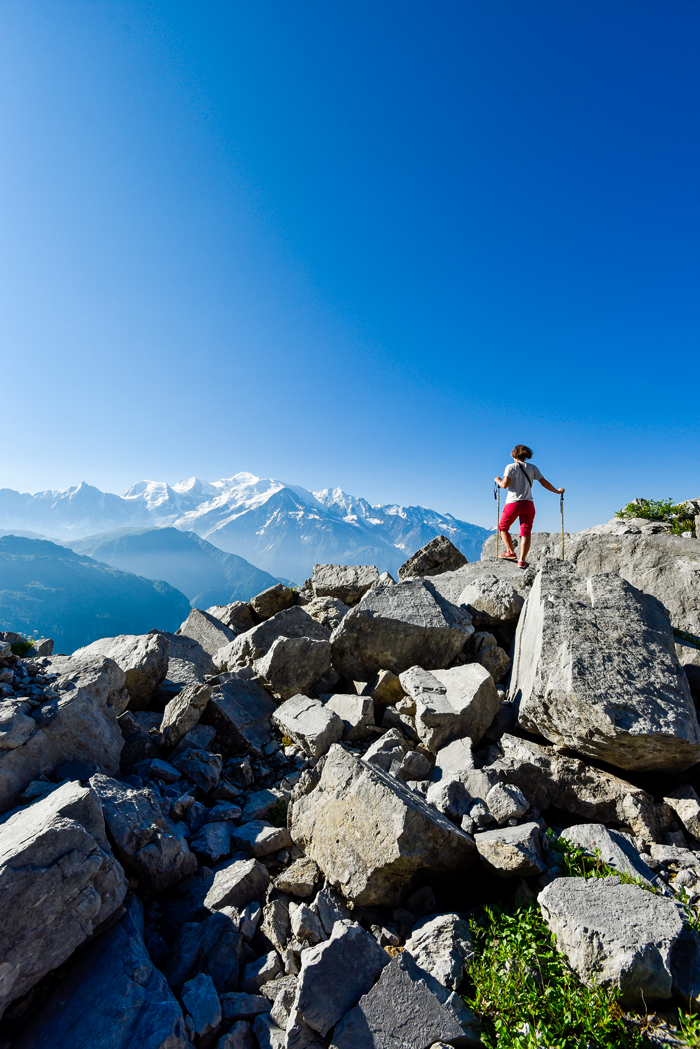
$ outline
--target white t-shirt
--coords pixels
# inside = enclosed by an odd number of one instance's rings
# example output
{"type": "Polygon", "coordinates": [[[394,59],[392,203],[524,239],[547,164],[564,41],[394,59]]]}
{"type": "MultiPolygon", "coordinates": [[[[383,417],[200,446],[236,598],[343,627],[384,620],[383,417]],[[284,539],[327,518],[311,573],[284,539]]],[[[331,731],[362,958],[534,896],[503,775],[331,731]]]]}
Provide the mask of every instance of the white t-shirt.
{"type": "Polygon", "coordinates": [[[504,469],[504,479],[510,479],[506,504],[518,501],[533,500],[531,483],[542,478],[544,474],[533,464],[513,462],[504,469]]]}

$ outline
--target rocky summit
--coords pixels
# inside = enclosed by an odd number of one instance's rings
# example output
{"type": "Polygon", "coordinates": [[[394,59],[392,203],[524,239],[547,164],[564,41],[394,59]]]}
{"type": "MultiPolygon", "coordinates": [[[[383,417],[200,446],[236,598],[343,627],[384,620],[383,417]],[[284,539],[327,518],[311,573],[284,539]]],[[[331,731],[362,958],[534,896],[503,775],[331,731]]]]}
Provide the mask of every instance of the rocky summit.
{"type": "MultiPolygon", "coordinates": [[[[278,581],[249,600],[191,609],[177,630],[103,637],[69,655],[55,655],[51,639],[30,640],[8,623],[0,638],[0,877],[5,905],[0,940],[0,1048],[7,1049],[396,1049],[479,1045],[496,1019],[476,993],[483,905],[526,906],[537,918],[570,982],[609,998],[608,1016],[625,1017],[700,1001],[700,724],[700,672],[698,539],[607,526],[569,537],[566,558],[557,557],[556,537],[534,536],[532,565],[525,571],[496,558],[489,539],[479,562],[470,563],[445,535],[433,537],[391,575],[374,565],[317,564],[299,589],[278,581]]],[[[328,506],[341,497],[321,492],[328,506]]]]}

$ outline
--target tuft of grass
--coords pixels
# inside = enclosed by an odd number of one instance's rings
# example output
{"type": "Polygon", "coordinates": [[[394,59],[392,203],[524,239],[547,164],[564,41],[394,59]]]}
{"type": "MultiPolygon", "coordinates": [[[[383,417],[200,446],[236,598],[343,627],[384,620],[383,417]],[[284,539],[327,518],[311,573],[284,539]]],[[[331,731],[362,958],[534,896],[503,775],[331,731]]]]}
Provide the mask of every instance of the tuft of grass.
{"type": "Polygon", "coordinates": [[[22,657],[28,654],[34,647],[34,641],[32,638],[28,638],[11,644],[11,650],[13,654],[22,657]]]}

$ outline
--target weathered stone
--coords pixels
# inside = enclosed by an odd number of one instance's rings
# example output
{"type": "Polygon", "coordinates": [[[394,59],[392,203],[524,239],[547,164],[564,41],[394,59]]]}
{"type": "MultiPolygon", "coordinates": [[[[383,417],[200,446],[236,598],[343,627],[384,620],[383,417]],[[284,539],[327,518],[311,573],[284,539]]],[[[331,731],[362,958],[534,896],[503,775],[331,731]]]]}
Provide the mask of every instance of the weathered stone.
{"type": "Polygon", "coordinates": [[[169,640],[161,633],[155,632],[143,635],[122,635],[115,637],[101,639],[73,652],[73,660],[82,660],[100,656],[113,659],[125,673],[125,684],[129,694],[129,707],[134,710],[145,709],[148,705],[153,694],[166,677],[170,652],[169,640]]]}
{"type": "Polygon", "coordinates": [[[696,692],[700,692],[700,650],[697,646],[684,643],[676,642],[675,648],[679,661],[685,672],[690,688],[696,692]]]}
{"type": "Polygon", "coordinates": [[[274,1022],[268,1014],[261,1014],[255,1020],[253,1024],[253,1032],[257,1040],[260,1049],[285,1049],[285,1032],[280,1029],[274,1022]]]}
{"type": "Polygon", "coordinates": [[[484,800],[496,823],[500,825],[505,823],[512,819],[517,819],[526,813],[529,807],[529,803],[527,799],[519,789],[511,784],[504,784],[498,783],[489,790],[484,800]]]}
{"type": "Polygon", "coordinates": [[[659,882],[651,869],[640,857],[638,851],[626,835],[620,832],[607,828],[602,824],[581,824],[563,829],[561,836],[591,857],[599,855],[601,862],[613,867],[619,871],[658,886],[659,882]]]}
{"type": "Polygon", "coordinates": [[[293,938],[297,941],[305,941],[309,944],[314,945],[323,941],[327,938],[324,928],[314,904],[309,905],[304,902],[300,903],[291,900],[289,907],[290,926],[293,938]]]}
{"type": "Polygon", "coordinates": [[[150,790],[136,790],[117,780],[98,774],[91,778],[90,783],[101,804],[107,826],[120,861],[151,889],[158,891],[169,887],[197,871],[196,857],[190,852],[186,841],[178,835],[172,822],[164,816],[157,796],[150,790]]]}
{"type": "Polygon", "coordinates": [[[340,717],[317,700],[301,695],[296,695],[279,706],[272,716],[272,720],[282,734],[291,738],[307,753],[314,757],[318,757],[326,753],[331,745],[342,738],[344,731],[344,724],[340,717]]]}
{"type": "Polygon", "coordinates": [[[222,1017],[219,999],[211,977],[203,973],[200,973],[184,985],[181,994],[183,1005],[188,1015],[192,1018],[195,1034],[200,1038],[216,1031],[220,1025],[222,1017]]]}
{"type": "Polygon", "coordinates": [[[336,744],[328,754],[319,783],[315,790],[294,802],[290,829],[294,840],[315,861],[331,883],[340,889],[347,898],[360,905],[380,904],[387,906],[396,905],[413,888],[416,877],[422,873],[444,873],[464,867],[475,857],[473,841],[422,800],[400,781],[348,753],[336,744]]]}
{"type": "Polygon", "coordinates": [[[428,758],[421,751],[408,751],[404,756],[398,769],[396,774],[406,781],[411,781],[415,782],[427,779],[431,771],[431,764],[428,758]]]}
{"type": "Polygon", "coordinates": [[[211,911],[218,911],[225,907],[236,907],[239,911],[253,901],[261,902],[264,898],[270,881],[267,869],[255,859],[248,860],[233,860],[217,871],[204,900],[204,907],[211,911]]]}
{"type": "Polygon", "coordinates": [[[117,925],[94,939],[67,963],[65,974],[44,999],[34,1004],[13,1034],[13,1046],[17,1049],[179,1049],[191,1049],[181,1008],[160,972],[153,965],[143,940],[143,910],[138,900],[133,897],[127,913],[117,925]]]}
{"type": "Polygon", "coordinates": [[[395,704],[405,697],[405,692],[400,682],[400,678],[390,670],[381,670],[367,683],[363,694],[370,696],[376,706],[382,707],[395,704]]]}
{"type": "Polygon", "coordinates": [[[700,838],[700,798],[692,786],[688,784],[680,787],[668,793],[664,800],[675,812],[685,828],[695,839],[700,838]]]}
{"type": "Polygon", "coordinates": [[[276,639],[265,656],[255,662],[255,671],[282,699],[289,699],[293,696],[313,690],[317,684],[331,669],[331,646],[329,641],[318,641],[307,637],[293,638],[280,637],[276,639]]]}
{"type": "Polygon", "coordinates": [[[281,637],[292,638],[307,637],[314,640],[327,641],[330,637],[329,631],[317,622],[300,606],[294,606],[278,613],[244,633],[218,651],[214,657],[214,661],[219,670],[234,670],[262,658],[269,650],[277,639],[281,637]]]}
{"type": "Polygon", "coordinates": [[[430,915],[420,920],[414,925],[410,938],[406,941],[405,950],[410,953],[417,964],[436,979],[444,986],[455,991],[459,989],[463,979],[467,961],[472,953],[472,943],[468,922],[455,913],[430,915]]]}
{"type": "Polygon", "coordinates": [[[446,572],[455,570],[467,564],[467,559],[445,535],[438,535],[409,558],[398,570],[399,581],[415,577],[430,577],[446,572]]]}
{"type": "Polygon", "coordinates": [[[263,915],[260,929],[264,941],[280,952],[284,950],[291,934],[291,928],[289,910],[291,898],[284,893],[273,891],[263,907],[263,915]]]}
{"type": "Polygon", "coordinates": [[[468,737],[477,744],[496,715],[500,705],[500,699],[493,680],[487,670],[478,664],[468,664],[450,669],[429,672],[416,665],[400,675],[401,685],[416,703],[415,724],[417,733],[426,747],[434,753],[453,739],[468,737]]]}
{"type": "Polygon", "coordinates": [[[211,656],[206,652],[198,642],[188,636],[169,632],[162,632],[163,636],[170,642],[170,656],[166,680],[161,687],[162,691],[168,689],[169,685],[181,681],[186,685],[204,681],[206,676],[216,674],[216,668],[211,656]]]}
{"type": "Polygon", "coordinates": [[[227,821],[206,823],[197,830],[190,841],[190,848],[197,856],[200,861],[212,867],[216,865],[230,854],[232,850],[232,838],[235,832],[235,828],[233,824],[227,821]]]}
{"type": "Polygon", "coordinates": [[[213,687],[205,685],[196,685],[184,689],[166,705],[160,727],[163,745],[167,747],[175,747],[180,741],[197,723],[211,696],[213,687]]]}
{"type": "Polygon", "coordinates": [[[246,850],[254,857],[260,858],[287,847],[292,844],[290,833],[286,827],[276,827],[265,821],[251,821],[233,829],[231,843],[234,848],[246,850]]]}
{"type": "Polygon", "coordinates": [[[632,884],[620,884],[617,877],[602,878],[559,878],[549,884],[538,897],[544,920],[556,938],[557,946],[584,983],[620,989],[622,1004],[640,1006],[653,1000],[671,998],[672,989],[671,952],[682,931],[682,917],[674,902],[632,884]]]}
{"type": "Polygon", "coordinates": [[[660,603],[614,575],[594,576],[583,582],[568,563],[549,559],[542,563],[518,626],[511,693],[519,703],[519,720],[523,727],[578,752],[626,769],[661,769],[674,772],[688,767],[700,759],[700,729],[686,678],[675,654],[670,623],[660,603]]]}
{"type": "Polygon", "coordinates": [[[46,797],[9,817],[0,827],[0,887],[5,915],[0,930],[0,1016],[9,1003],[24,994],[48,972],[64,962],[78,946],[119,909],[125,896],[127,885],[123,872],[110,853],[99,803],[94,793],[76,782],[67,782],[46,797]]]}
{"type": "Polygon", "coordinates": [[[264,984],[278,976],[283,971],[279,956],[274,950],[250,963],[245,967],[241,983],[241,990],[249,994],[257,993],[264,984]]]}
{"type": "Polygon", "coordinates": [[[285,803],[286,796],[280,789],[275,788],[254,792],[248,795],[243,810],[241,819],[243,823],[266,819],[275,810],[285,803]]]}
{"type": "Polygon", "coordinates": [[[318,914],[327,938],[331,935],[335,924],[339,921],[349,920],[350,913],[341,896],[327,884],[318,892],[314,902],[314,907],[318,914]]]}
{"type": "Polygon", "coordinates": [[[500,647],[496,639],[491,633],[484,631],[478,631],[470,638],[467,648],[467,655],[486,669],[496,682],[503,680],[511,670],[512,662],[506,651],[500,647]]]}
{"type": "Polygon", "coordinates": [[[473,802],[474,798],[460,779],[442,777],[439,782],[430,786],[426,794],[426,801],[455,822],[459,823],[462,817],[467,814],[473,802]]]}
{"type": "Polygon", "coordinates": [[[213,657],[216,652],[235,638],[238,632],[230,629],[218,618],[209,613],[193,607],[186,620],[182,623],[177,632],[178,635],[190,638],[198,643],[209,656],[213,657]]]}
{"type": "Polygon", "coordinates": [[[303,605],[305,611],[322,626],[332,631],[340,622],[349,609],[349,606],[339,599],[330,597],[322,597],[311,600],[303,605]]]}
{"type": "Polygon", "coordinates": [[[295,605],[297,600],[296,592],[281,582],[261,592],[250,600],[250,606],[254,614],[260,620],[266,620],[278,613],[295,605]]]}
{"type": "Polygon", "coordinates": [[[207,750],[213,747],[216,735],[216,731],[213,727],[201,724],[197,724],[184,736],[172,752],[170,756],[171,760],[191,749],[207,750]]]}
{"type": "Polygon", "coordinates": [[[438,1041],[458,1046],[480,1043],[480,1024],[457,996],[441,986],[435,978],[419,967],[408,952],[404,951],[393,959],[385,968],[376,984],[338,1024],[334,1032],[332,1046],[336,1049],[427,1049],[438,1041]]]}
{"type": "Polygon", "coordinates": [[[353,680],[367,681],[381,670],[386,669],[398,674],[412,666],[418,665],[430,670],[447,666],[462,649],[468,637],[474,630],[467,611],[448,602],[426,581],[414,580],[393,586],[378,585],[369,590],[357,605],[344,618],[331,637],[334,668],[342,675],[353,680]]]}
{"type": "Polygon", "coordinates": [[[233,1024],[228,1033],[221,1037],[217,1043],[217,1049],[257,1049],[257,1042],[253,1033],[250,1023],[240,1020],[233,1024]]]}
{"type": "Polygon", "coordinates": [[[170,986],[179,989],[200,972],[210,975],[218,994],[237,987],[242,954],[243,940],[236,923],[228,913],[217,912],[211,915],[199,924],[184,924],[163,967],[163,971],[170,986]]]}
{"type": "MultiPolygon", "coordinates": [[[[46,704],[46,717],[30,718],[21,705],[13,708],[22,727],[18,737],[14,729],[5,721],[4,748],[8,747],[9,737],[14,736],[15,746],[4,750],[0,741],[0,812],[6,811],[17,804],[19,797],[31,781],[54,772],[67,761],[78,761],[90,768],[112,774],[118,772],[120,756],[124,741],[116,721],[128,700],[124,685],[124,673],[113,660],[101,657],[66,660],[62,665],[55,687],[60,697],[46,704]]],[[[7,700],[0,707],[10,706],[7,700]]],[[[41,706],[32,713],[43,710],[41,706]]]]}
{"type": "Polygon", "coordinates": [[[365,751],[364,761],[385,771],[389,772],[396,762],[397,770],[404,758],[411,751],[409,746],[399,729],[390,729],[365,751]]]}
{"type": "Polygon", "coordinates": [[[223,1019],[228,1021],[241,1019],[246,1020],[253,1020],[256,1016],[270,1012],[271,1003],[266,997],[259,995],[252,995],[241,992],[228,992],[220,996],[223,1019]]]}
{"type": "Polygon", "coordinates": [[[206,610],[208,614],[213,616],[236,633],[242,633],[255,626],[249,603],[241,601],[237,601],[228,605],[212,606],[206,610]]]}
{"type": "Polygon", "coordinates": [[[325,701],[325,708],[335,713],[342,720],[344,728],[342,739],[353,741],[372,738],[375,726],[374,705],[371,697],[341,694],[333,694],[325,701]]]}
{"type": "Polygon", "coordinates": [[[434,782],[438,782],[443,778],[461,777],[462,773],[474,770],[475,766],[471,738],[456,739],[438,750],[435,756],[435,761],[430,779],[434,782]]]}
{"type": "Polygon", "coordinates": [[[307,857],[301,857],[279,874],[275,880],[275,885],[281,892],[302,898],[312,896],[319,877],[319,868],[315,862],[307,857]]]}
{"type": "Polygon", "coordinates": [[[524,603],[525,595],[520,587],[511,579],[500,578],[495,574],[480,572],[480,566],[474,565],[474,577],[466,584],[459,597],[458,604],[467,606],[475,626],[480,627],[510,623],[517,620],[524,603]]]}
{"type": "Polygon", "coordinates": [[[545,868],[540,847],[540,829],[537,823],[532,822],[521,825],[482,832],[475,834],[476,847],[485,866],[499,876],[504,878],[517,877],[526,877],[541,873],[545,868]]]}
{"type": "Polygon", "coordinates": [[[262,755],[265,744],[269,742],[271,729],[270,718],[277,705],[260,685],[237,674],[229,674],[225,682],[217,686],[202,716],[202,721],[216,729],[218,743],[223,754],[237,754],[249,749],[255,754],[262,755]]]}
{"type": "Polygon", "coordinates": [[[378,582],[379,576],[376,566],[353,566],[322,564],[314,564],[312,582],[314,593],[317,598],[326,597],[339,599],[347,606],[354,606],[368,590],[378,582]]]}

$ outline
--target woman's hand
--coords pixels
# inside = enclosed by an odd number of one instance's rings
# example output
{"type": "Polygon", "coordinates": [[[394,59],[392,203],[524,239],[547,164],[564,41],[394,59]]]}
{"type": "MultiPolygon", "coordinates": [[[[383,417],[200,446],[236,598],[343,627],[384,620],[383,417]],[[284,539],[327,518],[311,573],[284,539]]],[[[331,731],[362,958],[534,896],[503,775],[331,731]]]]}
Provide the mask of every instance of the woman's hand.
{"type": "Polygon", "coordinates": [[[561,488],[557,489],[558,494],[564,495],[565,489],[564,488],[561,488]]]}

